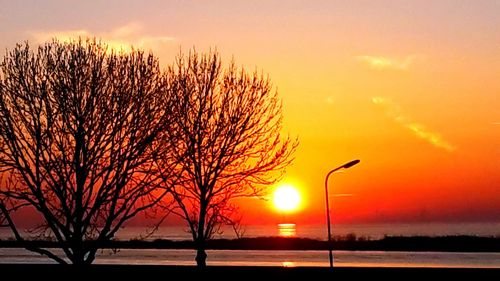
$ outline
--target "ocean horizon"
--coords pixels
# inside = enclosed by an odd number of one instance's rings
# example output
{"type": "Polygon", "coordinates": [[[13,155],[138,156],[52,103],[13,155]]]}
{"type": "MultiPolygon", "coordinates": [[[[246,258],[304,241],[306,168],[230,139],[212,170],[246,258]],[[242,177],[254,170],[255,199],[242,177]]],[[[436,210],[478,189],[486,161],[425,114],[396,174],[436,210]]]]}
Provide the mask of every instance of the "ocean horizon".
{"type": "MultiPolygon", "coordinates": [[[[344,237],[348,235],[353,235],[370,239],[380,239],[386,236],[427,236],[431,237],[464,235],[490,237],[500,237],[500,222],[495,222],[439,223],[434,222],[430,223],[395,223],[361,224],[336,224],[332,225],[332,237],[344,237]]],[[[279,236],[284,237],[293,237],[323,240],[327,240],[327,229],[326,225],[314,224],[309,225],[305,224],[277,224],[275,225],[248,225],[244,226],[245,231],[242,236],[246,238],[265,237],[279,236]]],[[[163,239],[176,241],[183,240],[190,240],[192,238],[186,227],[175,225],[163,225],[153,232],[151,227],[143,226],[126,226],[117,232],[115,239],[124,241],[131,240],[139,240],[152,241],[158,239],[163,239]]],[[[223,227],[220,233],[216,233],[213,238],[216,239],[234,239],[238,238],[231,227],[223,227]]],[[[0,239],[12,239],[13,235],[7,227],[0,229],[0,239]]],[[[27,234],[26,229],[21,229],[22,233],[27,234]]]]}
{"type": "MultiPolygon", "coordinates": [[[[332,225],[332,237],[340,237],[349,235],[353,235],[370,239],[380,239],[386,236],[428,236],[432,237],[441,236],[448,236],[465,235],[491,237],[500,237],[500,222],[462,223],[390,223],[368,224],[346,224],[332,225]]],[[[250,225],[244,226],[245,230],[242,236],[247,238],[276,236],[306,238],[321,240],[327,240],[327,226],[319,224],[278,224],[274,225],[250,225]]],[[[156,231],[149,235],[146,235],[152,228],[137,226],[130,226],[124,228],[117,233],[116,238],[120,240],[129,240],[133,239],[146,240],[165,239],[177,241],[180,240],[188,240],[192,238],[186,227],[180,226],[162,226],[156,231]]],[[[223,227],[222,232],[214,235],[214,239],[236,239],[237,237],[231,227],[223,227]]]]}

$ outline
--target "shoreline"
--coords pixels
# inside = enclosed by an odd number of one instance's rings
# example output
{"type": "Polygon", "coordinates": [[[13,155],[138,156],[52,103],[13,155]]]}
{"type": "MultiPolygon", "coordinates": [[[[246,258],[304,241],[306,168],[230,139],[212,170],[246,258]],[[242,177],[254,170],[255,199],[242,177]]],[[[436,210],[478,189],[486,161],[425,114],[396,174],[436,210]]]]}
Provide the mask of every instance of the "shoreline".
{"type": "MultiPolygon", "coordinates": [[[[336,239],[332,241],[332,248],[336,250],[357,251],[400,251],[423,252],[500,252],[500,237],[460,236],[440,236],[436,237],[418,236],[387,236],[381,239],[372,240],[363,238],[351,237],[340,239],[336,239]]],[[[254,238],[224,239],[216,239],[207,241],[207,250],[328,250],[328,241],[303,238],[261,237],[254,238]]],[[[135,240],[131,240],[125,241],[115,240],[104,243],[97,243],[92,241],[86,242],[97,244],[96,247],[104,249],[194,249],[194,242],[189,240],[174,241],[172,240],[158,239],[153,241],[135,240]]],[[[33,240],[24,242],[32,246],[48,248],[57,248],[61,246],[57,242],[47,241],[33,240]]],[[[0,240],[0,248],[24,248],[25,244],[19,242],[14,240],[0,240]]]]}

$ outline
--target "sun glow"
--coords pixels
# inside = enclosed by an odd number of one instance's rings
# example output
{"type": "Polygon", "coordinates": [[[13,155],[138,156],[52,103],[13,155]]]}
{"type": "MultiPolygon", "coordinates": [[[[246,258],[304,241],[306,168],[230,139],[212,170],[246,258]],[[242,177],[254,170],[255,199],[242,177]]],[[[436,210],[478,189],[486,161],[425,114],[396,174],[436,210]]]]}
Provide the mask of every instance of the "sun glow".
{"type": "Polygon", "coordinates": [[[297,210],[301,201],[300,194],[296,188],[290,185],[282,185],[275,190],[274,194],[274,198],[273,200],[275,208],[281,211],[289,212],[297,210]]]}

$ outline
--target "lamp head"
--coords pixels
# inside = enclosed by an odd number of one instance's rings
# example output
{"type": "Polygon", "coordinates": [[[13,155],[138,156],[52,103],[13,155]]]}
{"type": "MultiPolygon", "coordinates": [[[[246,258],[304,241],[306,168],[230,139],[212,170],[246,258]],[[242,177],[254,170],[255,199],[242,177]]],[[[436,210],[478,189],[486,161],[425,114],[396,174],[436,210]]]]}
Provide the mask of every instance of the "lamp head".
{"type": "Polygon", "coordinates": [[[351,167],[359,163],[361,161],[358,159],[351,161],[343,165],[342,168],[346,169],[351,167]]]}

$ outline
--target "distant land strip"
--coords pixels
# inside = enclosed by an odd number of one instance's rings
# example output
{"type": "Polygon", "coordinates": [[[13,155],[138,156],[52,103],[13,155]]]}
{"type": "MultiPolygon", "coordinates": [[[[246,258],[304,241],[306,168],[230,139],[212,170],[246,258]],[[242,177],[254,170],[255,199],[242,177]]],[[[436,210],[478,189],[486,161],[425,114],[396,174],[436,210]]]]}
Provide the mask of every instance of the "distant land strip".
{"type": "MultiPolygon", "coordinates": [[[[363,238],[352,237],[333,239],[332,248],[336,250],[371,251],[432,251],[455,252],[500,252],[500,237],[460,236],[441,236],[437,237],[417,236],[387,236],[381,239],[374,240],[363,238]]],[[[328,250],[328,241],[303,238],[261,237],[255,238],[223,239],[215,239],[207,241],[207,249],[220,250],[328,250]]],[[[194,242],[186,240],[180,241],[176,241],[161,239],[151,241],[139,240],[134,240],[124,241],[116,240],[104,243],[100,243],[93,241],[89,241],[85,243],[95,243],[99,248],[108,249],[194,249],[194,242]]],[[[62,246],[58,242],[52,241],[45,241],[35,240],[20,242],[13,240],[0,240],[0,248],[22,248],[28,245],[46,248],[56,248],[62,246]]]]}

